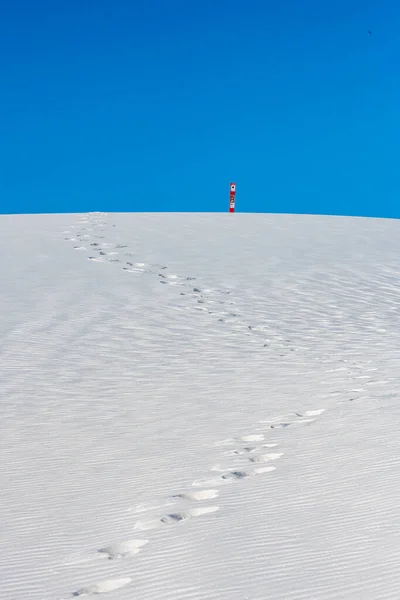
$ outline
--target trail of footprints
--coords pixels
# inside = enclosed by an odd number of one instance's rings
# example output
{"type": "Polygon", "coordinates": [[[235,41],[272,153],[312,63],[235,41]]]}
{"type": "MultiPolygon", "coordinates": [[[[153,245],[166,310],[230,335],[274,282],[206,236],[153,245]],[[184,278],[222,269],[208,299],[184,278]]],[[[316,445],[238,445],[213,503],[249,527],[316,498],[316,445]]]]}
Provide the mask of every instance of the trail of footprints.
{"type": "MultiPolygon", "coordinates": [[[[280,431],[290,428],[307,426],[314,422],[324,411],[324,409],[307,411],[302,413],[294,413],[283,419],[279,418],[268,421],[260,421],[256,428],[257,433],[249,433],[238,437],[221,440],[214,444],[215,448],[221,450],[220,459],[225,462],[211,467],[209,476],[192,481],[192,489],[176,493],[167,499],[164,506],[169,507],[177,502],[179,509],[170,511],[161,512],[157,518],[137,520],[133,529],[138,532],[138,537],[118,542],[99,548],[83,557],[78,562],[87,562],[101,557],[109,560],[132,559],[150,543],[151,530],[166,531],[170,528],[182,526],[192,518],[206,518],[219,511],[219,506],[209,502],[218,498],[224,487],[271,473],[277,468],[274,464],[284,455],[279,450],[279,443],[285,433],[280,431]],[[274,429],[278,430],[273,436],[273,441],[268,441],[268,436],[274,429]],[[139,532],[148,532],[143,538],[139,532]]],[[[71,596],[85,596],[106,593],[127,585],[133,580],[129,577],[109,579],[83,587],[73,592],[71,596]]],[[[154,509],[155,507],[142,505],[130,510],[134,514],[143,513],[154,509]]]]}
{"type": "MultiPolygon", "coordinates": [[[[114,543],[74,558],[73,562],[84,563],[97,559],[117,560],[133,558],[148,545],[153,531],[158,534],[171,528],[183,526],[193,518],[208,518],[219,511],[219,506],[210,502],[217,499],[222,491],[232,485],[251,480],[255,477],[266,476],[276,470],[276,464],[283,455],[279,450],[279,441],[289,428],[309,426],[325,411],[321,409],[292,414],[285,418],[259,422],[263,433],[258,432],[218,441],[214,446],[221,451],[220,462],[212,466],[208,475],[192,482],[192,489],[175,494],[166,501],[165,507],[177,506],[176,510],[161,512],[157,518],[141,518],[133,525],[138,537],[114,543]],[[267,432],[273,436],[273,440],[268,440],[267,432]]],[[[204,289],[195,282],[195,277],[183,277],[169,273],[166,265],[137,262],[126,244],[113,244],[105,242],[104,231],[106,213],[92,213],[82,216],[81,221],[64,232],[67,240],[73,242],[75,250],[88,253],[88,259],[94,262],[115,263],[128,273],[150,274],[159,278],[160,284],[181,287],[180,295],[194,301],[196,309],[216,316],[218,321],[244,328],[248,334],[262,336],[264,347],[277,343],[280,349],[289,349],[288,342],[277,328],[254,327],[247,322],[245,318],[236,312],[228,290],[216,290],[204,289]]],[[[131,577],[109,579],[86,586],[73,592],[71,596],[86,596],[111,592],[131,583],[131,577]]],[[[131,512],[138,515],[160,508],[152,506],[136,506],[131,512]]],[[[357,369],[362,369],[361,365],[356,365],[357,369]]]]}
{"type": "MultiPolygon", "coordinates": [[[[190,520],[196,518],[207,519],[219,511],[219,506],[213,503],[224,489],[244,481],[250,481],[255,477],[266,476],[276,470],[276,464],[283,455],[279,448],[279,441],[288,429],[311,425],[324,410],[311,410],[268,421],[260,421],[262,431],[241,436],[218,441],[214,447],[221,451],[220,462],[211,467],[209,474],[192,482],[192,489],[176,493],[166,501],[165,507],[175,506],[176,510],[161,512],[157,518],[139,518],[134,527],[137,537],[111,544],[74,559],[81,563],[97,559],[117,560],[133,558],[148,545],[153,531],[158,535],[172,527],[184,526],[190,520]],[[274,437],[269,441],[267,432],[274,437]]],[[[160,284],[175,286],[181,289],[180,295],[194,301],[196,309],[215,316],[220,322],[241,327],[250,335],[259,335],[263,340],[263,347],[271,346],[275,342],[281,350],[289,349],[288,342],[277,328],[254,327],[248,323],[244,317],[236,312],[229,290],[218,290],[204,289],[195,282],[195,277],[184,277],[169,273],[166,265],[137,262],[126,244],[112,244],[106,242],[104,233],[105,213],[91,213],[82,217],[79,223],[65,231],[66,239],[74,243],[74,250],[88,253],[88,259],[94,262],[115,263],[128,273],[147,274],[158,277],[160,284]]],[[[72,596],[85,596],[110,592],[127,585],[133,580],[129,577],[110,579],[86,586],[73,592],[72,596]]],[[[131,512],[136,515],[144,514],[161,508],[150,506],[136,506],[131,512]]]]}
{"type": "Polygon", "coordinates": [[[91,213],[83,215],[78,223],[70,226],[68,230],[64,231],[65,239],[74,243],[75,250],[89,253],[88,258],[91,262],[116,263],[127,273],[148,274],[158,277],[160,284],[174,286],[181,288],[180,295],[190,300],[191,304],[188,308],[197,310],[215,316],[220,323],[224,323],[244,332],[248,335],[260,337],[264,347],[278,346],[281,351],[285,349],[294,352],[294,348],[290,347],[290,343],[278,329],[265,326],[254,326],[249,323],[244,316],[236,311],[229,290],[216,290],[204,288],[195,284],[196,278],[192,276],[182,276],[169,273],[168,266],[135,261],[135,255],[129,251],[128,244],[113,244],[105,242],[104,227],[106,226],[105,213],[91,213]]]}

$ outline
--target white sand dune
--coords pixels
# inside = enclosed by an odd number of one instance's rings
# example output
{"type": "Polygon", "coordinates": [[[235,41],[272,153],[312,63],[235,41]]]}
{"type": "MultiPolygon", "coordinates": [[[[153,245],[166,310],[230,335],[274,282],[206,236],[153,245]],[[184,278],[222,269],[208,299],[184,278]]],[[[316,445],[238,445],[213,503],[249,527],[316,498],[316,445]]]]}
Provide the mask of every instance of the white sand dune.
{"type": "Polygon", "coordinates": [[[0,596],[1,600],[56,600],[101,594],[109,600],[334,600],[399,600],[400,591],[400,221],[301,216],[186,214],[90,214],[84,215],[0,216],[0,241],[3,266],[0,270],[0,596]]]}

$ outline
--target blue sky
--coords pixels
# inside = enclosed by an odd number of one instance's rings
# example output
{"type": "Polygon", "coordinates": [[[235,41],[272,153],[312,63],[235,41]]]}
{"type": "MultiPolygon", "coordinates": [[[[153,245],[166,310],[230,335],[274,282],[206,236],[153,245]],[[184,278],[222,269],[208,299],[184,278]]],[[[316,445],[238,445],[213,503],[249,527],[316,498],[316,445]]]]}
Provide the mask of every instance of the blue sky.
{"type": "Polygon", "coordinates": [[[400,4],[392,0],[278,0],[203,0],[199,2],[184,0],[63,0],[14,0],[2,5],[0,30],[0,212],[161,211],[228,211],[230,180],[237,181],[237,210],[243,212],[278,212],[400,217],[400,4]]]}

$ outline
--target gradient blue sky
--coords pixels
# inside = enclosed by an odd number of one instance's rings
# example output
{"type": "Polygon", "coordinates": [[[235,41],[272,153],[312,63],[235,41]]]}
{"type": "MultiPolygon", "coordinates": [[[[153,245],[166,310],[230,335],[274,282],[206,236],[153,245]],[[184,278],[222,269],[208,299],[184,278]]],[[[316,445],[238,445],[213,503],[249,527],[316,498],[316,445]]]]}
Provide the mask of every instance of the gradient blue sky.
{"type": "Polygon", "coordinates": [[[237,181],[237,210],[243,212],[278,212],[400,217],[400,3],[390,0],[203,0],[199,2],[184,0],[14,0],[1,5],[0,24],[0,212],[161,211],[228,211],[230,180],[237,181]]]}

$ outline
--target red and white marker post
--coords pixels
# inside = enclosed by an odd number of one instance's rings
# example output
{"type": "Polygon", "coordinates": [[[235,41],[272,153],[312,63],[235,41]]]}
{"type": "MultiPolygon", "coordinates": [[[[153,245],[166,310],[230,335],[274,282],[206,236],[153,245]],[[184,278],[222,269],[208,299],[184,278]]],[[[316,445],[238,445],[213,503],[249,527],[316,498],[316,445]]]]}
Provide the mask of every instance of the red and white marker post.
{"type": "Polygon", "coordinates": [[[231,183],[230,186],[230,207],[229,212],[231,213],[235,212],[236,191],[236,185],[235,183],[231,183]]]}

